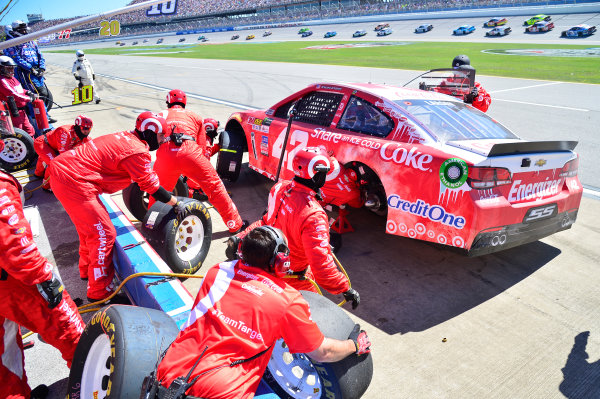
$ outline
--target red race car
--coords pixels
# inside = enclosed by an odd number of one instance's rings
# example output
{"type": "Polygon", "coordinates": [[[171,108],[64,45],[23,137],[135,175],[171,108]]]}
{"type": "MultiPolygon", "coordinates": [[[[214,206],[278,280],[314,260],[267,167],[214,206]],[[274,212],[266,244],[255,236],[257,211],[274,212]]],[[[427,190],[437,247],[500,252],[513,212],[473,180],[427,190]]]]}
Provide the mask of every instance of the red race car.
{"type": "MultiPolygon", "coordinates": [[[[577,142],[565,141],[529,142],[519,138],[495,120],[455,97],[431,91],[375,84],[312,84],[265,110],[238,112],[231,115],[221,136],[217,170],[224,179],[235,181],[239,176],[243,152],[248,151],[250,168],[272,179],[276,177],[281,158],[281,179],[292,179],[291,160],[300,148],[311,146],[323,147],[336,159],[324,189],[326,202],[339,205],[352,199],[356,207],[366,203],[370,209],[387,216],[386,233],[462,248],[470,255],[486,254],[530,242],[568,228],[575,222],[583,190],[577,176],[578,156],[573,150],[577,142]]],[[[445,79],[445,86],[451,85],[452,79],[445,79]]]]}

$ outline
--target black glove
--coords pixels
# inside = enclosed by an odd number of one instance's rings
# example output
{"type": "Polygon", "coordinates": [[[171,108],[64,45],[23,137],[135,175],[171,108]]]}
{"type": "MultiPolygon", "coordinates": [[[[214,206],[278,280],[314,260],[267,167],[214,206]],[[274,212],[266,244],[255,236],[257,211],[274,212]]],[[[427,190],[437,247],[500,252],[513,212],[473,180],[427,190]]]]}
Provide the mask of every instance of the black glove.
{"type": "Polygon", "coordinates": [[[62,282],[55,276],[53,275],[52,279],[35,285],[42,296],[48,303],[48,307],[51,309],[55,308],[62,300],[62,293],[64,289],[62,282]]]}
{"type": "Polygon", "coordinates": [[[241,239],[236,236],[232,236],[228,238],[227,242],[227,246],[225,251],[226,259],[232,261],[230,260],[235,260],[239,258],[237,252],[241,239]]]}
{"type": "Polygon", "coordinates": [[[217,130],[208,130],[207,132],[206,130],[206,135],[211,139],[211,143],[218,135],[218,134],[217,130]]]}
{"type": "Polygon", "coordinates": [[[342,293],[344,297],[347,302],[352,302],[352,309],[356,309],[360,303],[360,297],[359,293],[355,290],[351,288],[347,291],[342,293]]]}
{"type": "Polygon", "coordinates": [[[466,95],[465,96],[464,102],[467,103],[472,104],[474,100],[478,97],[478,88],[474,86],[471,90],[471,92],[466,95]]]}
{"type": "Polygon", "coordinates": [[[92,75],[93,79],[94,81],[95,79],[95,74],[92,75]]]}
{"type": "Polygon", "coordinates": [[[80,89],[84,87],[82,86],[84,86],[82,82],[81,81],[78,83],[78,88],[80,89]]]}
{"type": "Polygon", "coordinates": [[[39,98],[39,95],[38,94],[28,90],[27,89],[26,93],[30,98],[31,103],[39,98]]]}
{"type": "Polygon", "coordinates": [[[82,79],[81,76],[75,76],[75,79],[79,81],[83,80],[82,79]]]}
{"type": "Polygon", "coordinates": [[[178,219],[183,215],[185,208],[185,206],[183,202],[182,201],[178,201],[173,207],[173,209],[178,219]]]}
{"type": "Polygon", "coordinates": [[[355,353],[358,355],[366,354],[370,352],[371,343],[367,334],[364,330],[361,330],[359,324],[355,324],[355,325],[348,338],[354,342],[356,349],[355,353]]]}
{"type": "Polygon", "coordinates": [[[33,67],[31,68],[31,72],[34,76],[38,77],[42,77],[44,73],[44,71],[43,69],[39,69],[35,67],[33,67]]]}

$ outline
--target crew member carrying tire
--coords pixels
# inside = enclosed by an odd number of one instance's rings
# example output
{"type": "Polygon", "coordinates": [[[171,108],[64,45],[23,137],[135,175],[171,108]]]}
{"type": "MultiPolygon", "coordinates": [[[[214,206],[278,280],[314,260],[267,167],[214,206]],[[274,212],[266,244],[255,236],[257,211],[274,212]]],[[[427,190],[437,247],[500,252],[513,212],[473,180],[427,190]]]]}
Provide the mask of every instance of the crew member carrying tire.
{"type": "MultiPolygon", "coordinates": [[[[70,368],[78,341],[85,326],[72,299],[64,288],[60,279],[53,274],[53,266],[39,252],[33,240],[31,228],[24,215],[20,192],[22,188],[14,177],[0,169],[0,251],[2,258],[0,273],[0,368],[0,398],[32,398],[45,397],[48,391],[47,387],[41,385],[32,392],[28,385],[24,367],[23,344],[20,331],[20,325],[40,335],[44,341],[58,349],[70,368]]],[[[0,138],[0,151],[4,148],[4,143],[0,138]]]]}
{"type": "Polygon", "coordinates": [[[12,123],[15,128],[21,129],[29,134],[33,139],[35,131],[28,118],[25,110],[27,105],[37,99],[37,94],[24,90],[21,84],[14,76],[17,65],[9,56],[0,56],[0,100],[6,103],[10,112],[12,123]]]}
{"type": "Polygon", "coordinates": [[[249,232],[239,245],[240,260],[221,263],[209,269],[198,292],[189,318],[159,364],[156,371],[146,381],[143,393],[158,389],[156,395],[144,396],[152,399],[190,396],[208,398],[249,398],[253,396],[265,371],[276,341],[282,337],[292,353],[306,353],[310,358],[323,363],[336,362],[350,356],[370,353],[370,343],[367,334],[356,324],[346,341],[325,337],[311,318],[308,304],[301,294],[279,277],[287,275],[289,262],[287,255],[288,251],[283,233],[279,230],[269,226],[261,226],[249,232]]]}
{"type": "Polygon", "coordinates": [[[328,218],[318,201],[320,189],[324,184],[332,163],[331,159],[322,148],[308,147],[297,152],[292,161],[292,166],[295,176],[292,182],[280,181],[270,191],[267,211],[261,219],[253,224],[244,232],[229,239],[226,256],[230,259],[235,256],[235,249],[243,235],[258,226],[267,225],[281,229],[289,240],[290,256],[292,274],[299,278],[291,278],[286,282],[296,289],[317,292],[316,288],[308,279],[316,281],[319,285],[332,294],[342,294],[347,301],[352,302],[353,310],[360,304],[359,292],[351,288],[347,277],[337,268],[331,251],[328,218]]]}
{"type": "MultiPolygon", "coordinates": [[[[198,184],[222,218],[230,233],[236,233],[248,226],[242,220],[235,205],[229,196],[223,183],[214,168],[204,154],[206,150],[206,136],[203,129],[202,119],[194,113],[184,108],[186,104],[186,94],[180,90],[172,90],[167,95],[166,102],[169,109],[162,113],[166,118],[168,126],[167,139],[157,152],[154,169],[164,187],[172,192],[180,175],[186,176],[198,184]]],[[[149,209],[153,203],[154,199],[150,198],[149,209]]]]}
{"type": "Polygon", "coordinates": [[[38,137],[34,141],[34,148],[39,157],[34,174],[35,176],[43,178],[42,189],[51,192],[50,183],[49,181],[50,177],[49,171],[47,167],[55,157],[64,152],[72,149],[79,145],[89,141],[89,135],[93,126],[92,120],[88,117],[84,115],[79,115],[75,120],[74,124],[61,126],[38,137]]]}
{"type": "Polygon", "coordinates": [[[151,157],[149,151],[155,151],[164,139],[166,121],[159,115],[147,111],[139,114],[133,131],[124,131],[102,136],[61,154],[52,161],[50,166],[51,186],[54,193],[69,215],[77,230],[80,242],[79,253],[79,270],[81,279],[88,279],[87,296],[90,302],[102,300],[111,295],[114,290],[113,282],[114,270],[112,255],[116,232],[108,213],[102,204],[99,195],[103,193],[113,193],[123,189],[133,181],[137,182],[142,190],[147,192],[157,200],[173,206],[178,214],[177,199],[161,186],[158,177],[151,167],[151,157]]]}

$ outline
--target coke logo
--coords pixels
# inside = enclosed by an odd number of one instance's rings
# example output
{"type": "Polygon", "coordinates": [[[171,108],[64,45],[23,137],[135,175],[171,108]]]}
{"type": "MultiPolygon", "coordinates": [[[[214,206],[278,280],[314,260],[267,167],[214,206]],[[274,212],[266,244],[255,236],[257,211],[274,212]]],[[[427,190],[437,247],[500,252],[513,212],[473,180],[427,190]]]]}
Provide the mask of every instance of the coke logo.
{"type": "Polygon", "coordinates": [[[433,159],[433,156],[429,154],[423,154],[414,147],[410,148],[410,150],[395,143],[386,143],[381,147],[380,154],[381,158],[385,161],[391,161],[399,165],[403,165],[424,171],[428,171],[431,172],[429,165],[433,159]]]}

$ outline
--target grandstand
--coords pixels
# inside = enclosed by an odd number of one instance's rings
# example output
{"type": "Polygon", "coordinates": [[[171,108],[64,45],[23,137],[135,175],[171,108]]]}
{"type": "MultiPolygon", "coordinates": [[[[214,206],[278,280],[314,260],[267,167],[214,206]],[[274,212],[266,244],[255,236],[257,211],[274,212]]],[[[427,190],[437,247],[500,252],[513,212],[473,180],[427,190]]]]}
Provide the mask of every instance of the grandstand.
{"type": "MultiPolygon", "coordinates": [[[[497,7],[528,6],[532,5],[565,4],[592,2],[598,0],[573,0],[551,1],[527,0],[319,0],[233,0],[226,2],[216,2],[212,0],[177,0],[177,13],[171,16],[147,17],[145,8],[116,16],[112,18],[120,21],[121,35],[132,35],[203,29],[215,29],[238,26],[301,22],[308,20],[327,19],[360,16],[410,13],[497,7]]],[[[61,43],[82,41],[97,38],[99,34],[98,22],[82,26],[73,31],[70,38],[61,40],[61,43]]],[[[49,20],[38,22],[31,28],[36,31],[78,18],[49,20]]],[[[146,0],[134,0],[127,5],[137,4],[146,0]]]]}

